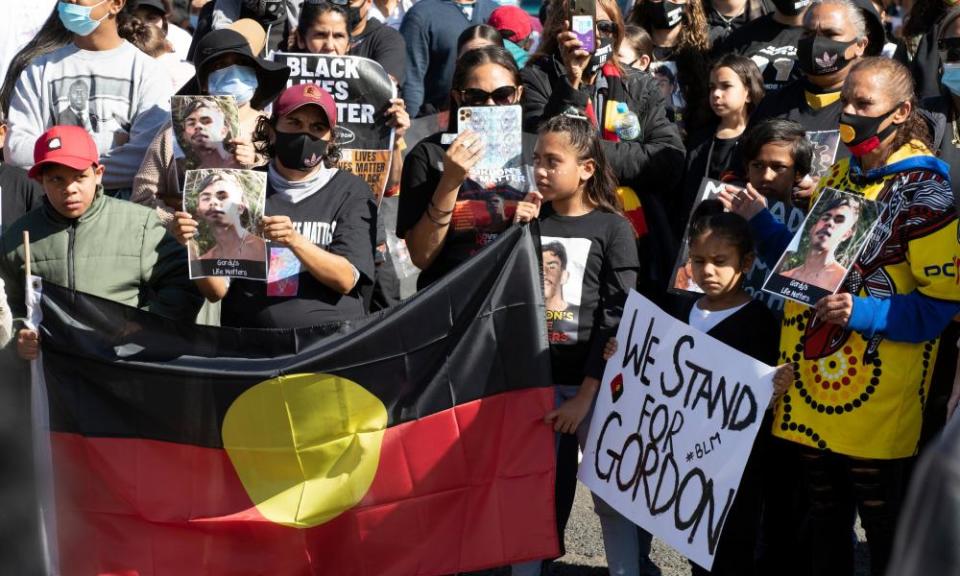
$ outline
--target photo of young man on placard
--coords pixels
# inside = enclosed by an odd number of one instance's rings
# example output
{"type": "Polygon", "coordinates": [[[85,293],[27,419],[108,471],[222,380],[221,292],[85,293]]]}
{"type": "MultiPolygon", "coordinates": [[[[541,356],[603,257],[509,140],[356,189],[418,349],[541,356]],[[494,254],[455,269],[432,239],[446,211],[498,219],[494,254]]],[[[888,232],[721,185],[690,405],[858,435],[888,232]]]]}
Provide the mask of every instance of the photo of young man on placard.
{"type": "Polygon", "coordinates": [[[210,276],[224,276],[266,280],[266,249],[264,239],[259,235],[258,226],[262,217],[265,199],[266,177],[264,173],[244,170],[212,169],[208,170],[191,170],[186,173],[183,202],[185,208],[199,224],[197,237],[188,242],[191,278],[210,276]]]}
{"type": "Polygon", "coordinates": [[[774,272],[767,281],[764,290],[807,304],[812,304],[824,296],[837,291],[849,272],[879,217],[878,205],[859,196],[831,189],[825,189],[775,268],[774,272]]]}

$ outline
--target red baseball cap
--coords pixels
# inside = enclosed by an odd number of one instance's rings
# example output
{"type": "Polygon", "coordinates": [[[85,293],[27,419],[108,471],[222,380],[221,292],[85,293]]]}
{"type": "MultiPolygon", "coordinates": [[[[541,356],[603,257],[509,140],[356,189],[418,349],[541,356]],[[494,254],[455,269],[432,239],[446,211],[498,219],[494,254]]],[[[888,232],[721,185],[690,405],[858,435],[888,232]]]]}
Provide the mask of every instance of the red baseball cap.
{"type": "Polygon", "coordinates": [[[531,18],[523,9],[517,6],[509,5],[507,6],[502,6],[494,10],[488,20],[488,24],[498,30],[505,38],[514,42],[518,42],[524,40],[531,34],[532,30],[531,18]]]}
{"type": "Polygon", "coordinates": [[[282,92],[273,105],[273,112],[276,117],[284,116],[306,105],[316,105],[322,108],[326,116],[331,129],[336,128],[337,116],[337,110],[335,102],[332,96],[320,86],[310,83],[305,83],[292,86],[282,92]]]}
{"type": "Polygon", "coordinates": [[[41,135],[35,144],[34,151],[34,165],[28,172],[29,177],[39,179],[40,169],[43,165],[52,163],[64,165],[77,170],[82,170],[99,164],[99,153],[93,140],[89,134],[82,126],[53,126],[41,135]]]}

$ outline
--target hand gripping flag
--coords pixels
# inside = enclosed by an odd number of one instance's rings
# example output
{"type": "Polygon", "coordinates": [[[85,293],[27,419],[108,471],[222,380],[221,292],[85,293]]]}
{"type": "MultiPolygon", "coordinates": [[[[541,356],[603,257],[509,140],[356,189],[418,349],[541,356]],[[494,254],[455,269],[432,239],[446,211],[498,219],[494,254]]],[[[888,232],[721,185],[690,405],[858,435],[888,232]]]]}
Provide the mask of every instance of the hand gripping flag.
{"type": "Polygon", "coordinates": [[[352,322],[295,330],[232,330],[180,324],[128,307],[47,284],[42,290],[42,360],[34,367],[48,395],[54,512],[49,532],[55,533],[54,570],[66,575],[272,575],[401,576],[446,574],[558,555],[552,491],[555,472],[553,434],[542,418],[553,406],[540,276],[534,239],[526,227],[514,229],[435,286],[387,313],[352,322]]]}

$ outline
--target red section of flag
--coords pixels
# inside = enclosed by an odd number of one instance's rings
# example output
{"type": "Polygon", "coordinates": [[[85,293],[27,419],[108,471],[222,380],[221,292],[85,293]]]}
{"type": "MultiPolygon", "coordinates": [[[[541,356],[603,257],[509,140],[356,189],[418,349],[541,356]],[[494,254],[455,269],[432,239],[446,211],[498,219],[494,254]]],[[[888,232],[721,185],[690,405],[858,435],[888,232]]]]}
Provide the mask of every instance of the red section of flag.
{"type": "Polygon", "coordinates": [[[558,555],[553,499],[555,466],[552,430],[541,419],[555,405],[552,388],[533,388],[485,398],[387,429],[383,442],[380,465],[371,488],[360,505],[324,525],[301,530],[272,523],[259,514],[242,487],[224,450],[156,441],[125,438],[88,438],[75,434],[51,434],[57,485],[59,565],[63,575],[119,574],[212,576],[249,574],[367,576],[426,576],[452,573],[558,555]]]}

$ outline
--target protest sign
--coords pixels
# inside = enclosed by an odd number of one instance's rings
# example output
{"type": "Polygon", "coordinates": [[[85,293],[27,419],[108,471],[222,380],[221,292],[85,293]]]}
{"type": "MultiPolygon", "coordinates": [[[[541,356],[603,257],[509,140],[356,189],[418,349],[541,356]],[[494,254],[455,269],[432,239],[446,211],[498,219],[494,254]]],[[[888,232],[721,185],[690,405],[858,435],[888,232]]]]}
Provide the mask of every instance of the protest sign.
{"type": "Polygon", "coordinates": [[[229,141],[241,137],[239,125],[239,113],[234,96],[175,96],[171,97],[171,115],[176,144],[179,148],[174,155],[184,158],[187,170],[203,168],[242,168],[234,156],[234,148],[229,141]]]}
{"type": "MultiPolygon", "coordinates": [[[[678,294],[703,292],[693,279],[692,271],[689,260],[690,228],[692,223],[698,217],[697,208],[706,200],[716,200],[721,191],[725,190],[727,184],[715,179],[703,178],[697,195],[694,201],[681,244],[680,250],[674,266],[674,272],[671,278],[669,291],[678,294]]],[[[741,188],[734,186],[737,191],[741,188]]]]}
{"type": "Polygon", "coordinates": [[[203,169],[186,171],[183,195],[183,207],[198,223],[196,236],[188,242],[189,273],[191,279],[202,277],[232,277],[261,280],[266,280],[266,242],[258,233],[265,203],[266,173],[249,170],[221,169],[203,169]]]}
{"type": "Polygon", "coordinates": [[[340,169],[356,174],[368,183],[379,201],[384,192],[389,174],[393,148],[394,130],[388,125],[384,115],[396,93],[392,80],[380,64],[372,60],[356,56],[342,56],[315,54],[294,54],[277,52],[273,54],[274,61],[287,65],[291,70],[288,86],[304,83],[315,83],[331,94],[336,102],[337,112],[335,138],[342,151],[342,157],[338,165],[340,169]]]}
{"type": "Polygon", "coordinates": [[[597,398],[578,477],[602,500],[707,570],[711,569],[723,525],[730,512],[751,449],[772,394],[772,368],[669,316],[637,292],[630,292],[617,336],[619,348],[607,364],[597,398]]]}
{"type": "Polygon", "coordinates": [[[879,219],[881,205],[857,195],[825,187],[803,224],[796,233],[764,285],[762,290],[811,306],[825,296],[835,293],[839,289],[879,219]]]}

